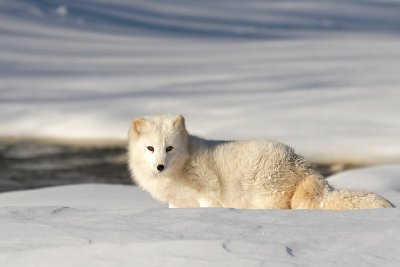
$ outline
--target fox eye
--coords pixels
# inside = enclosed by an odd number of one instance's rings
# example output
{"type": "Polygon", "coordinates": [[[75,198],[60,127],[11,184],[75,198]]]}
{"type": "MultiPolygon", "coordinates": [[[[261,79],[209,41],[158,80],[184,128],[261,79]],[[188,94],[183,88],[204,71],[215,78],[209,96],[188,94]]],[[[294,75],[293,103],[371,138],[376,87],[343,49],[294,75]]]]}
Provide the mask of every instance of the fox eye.
{"type": "Polygon", "coordinates": [[[154,147],[150,146],[147,146],[147,149],[152,152],[154,152],[154,147]]]}
{"type": "Polygon", "coordinates": [[[172,150],[174,148],[172,146],[168,146],[166,149],[166,152],[168,152],[172,150]]]}

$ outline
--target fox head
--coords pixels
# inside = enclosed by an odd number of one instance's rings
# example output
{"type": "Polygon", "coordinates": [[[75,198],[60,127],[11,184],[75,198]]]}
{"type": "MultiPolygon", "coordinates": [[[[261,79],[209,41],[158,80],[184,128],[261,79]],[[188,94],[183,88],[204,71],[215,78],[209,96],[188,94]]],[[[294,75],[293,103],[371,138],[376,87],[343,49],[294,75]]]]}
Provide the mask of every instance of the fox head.
{"type": "Polygon", "coordinates": [[[142,171],[149,172],[154,175],[161,175],[170,173],[182,167],[188,156],[188,134],[186,130],[184,117],[181,115],[172,116],[162,115],[163,116],[143,117],[137,117],[132,121],[129,133],[129,155],[131,168],[134,169],[139,165],[142,171]]]}

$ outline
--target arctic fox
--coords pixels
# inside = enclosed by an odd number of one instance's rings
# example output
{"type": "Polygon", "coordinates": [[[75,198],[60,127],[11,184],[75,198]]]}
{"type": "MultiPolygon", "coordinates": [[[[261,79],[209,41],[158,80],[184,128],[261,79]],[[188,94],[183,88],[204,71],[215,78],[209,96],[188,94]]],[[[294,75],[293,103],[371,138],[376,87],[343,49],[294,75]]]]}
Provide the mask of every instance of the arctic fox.
{"type": "Polygon", "coordinates": [[[210,141],[188,134],[183,115],[159,115],[161,116],[139,117],[132,121],[129,133],[129,143],[128,147],[129,167],[132,177],[140,187],[147,191],[155,198],[163,202],[167,202],[170,207],[225,207],[243,209],[330,209],[334,210],[380,208],[394,207],[391,203],[384,198],[373,193],[336,190],[301,156],[295,153],[293,149],[279,142],[268,140],[242,141],[210,141]]]}

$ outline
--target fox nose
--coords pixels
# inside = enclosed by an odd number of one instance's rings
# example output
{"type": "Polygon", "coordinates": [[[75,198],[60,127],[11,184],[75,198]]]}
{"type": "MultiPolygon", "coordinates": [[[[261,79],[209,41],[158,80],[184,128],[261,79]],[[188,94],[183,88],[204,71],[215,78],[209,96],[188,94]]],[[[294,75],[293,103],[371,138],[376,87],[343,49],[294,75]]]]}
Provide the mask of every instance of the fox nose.
{"type": "Polygon", "coordinates": [[[161,172],[162,171],[164,170],[164,165],[161,165],[161,164],[157,166],[157,170],[161,172]]]}

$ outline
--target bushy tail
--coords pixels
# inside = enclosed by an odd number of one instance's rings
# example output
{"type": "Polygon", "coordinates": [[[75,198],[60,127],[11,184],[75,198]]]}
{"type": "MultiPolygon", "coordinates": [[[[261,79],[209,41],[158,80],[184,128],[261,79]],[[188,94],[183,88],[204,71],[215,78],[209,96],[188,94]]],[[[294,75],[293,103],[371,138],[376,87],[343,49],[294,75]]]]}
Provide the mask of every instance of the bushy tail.
{"type": "Polygon", "coordinates": [[[357,192],[346,190],[332,190],[325,195],[322,201],[322,209],[338,210],[359,209],[387,208],[394,207],[394,205],[383,197],[373,193],[367,192],[357,192]]]}
{"type": "Polygon", "coordinates": [[[336,190],[330,186],[322,176],[316,173],[312,173],[312,174],[302,179],[297,186],[291,201],[291,205],[292,209],[317,209],[340,210],[362,209],[383,208],[387,208],[394,207],[394,205],[384,198],[373,193],[365,192],[356,192],[345,190],[336,190]]]}

